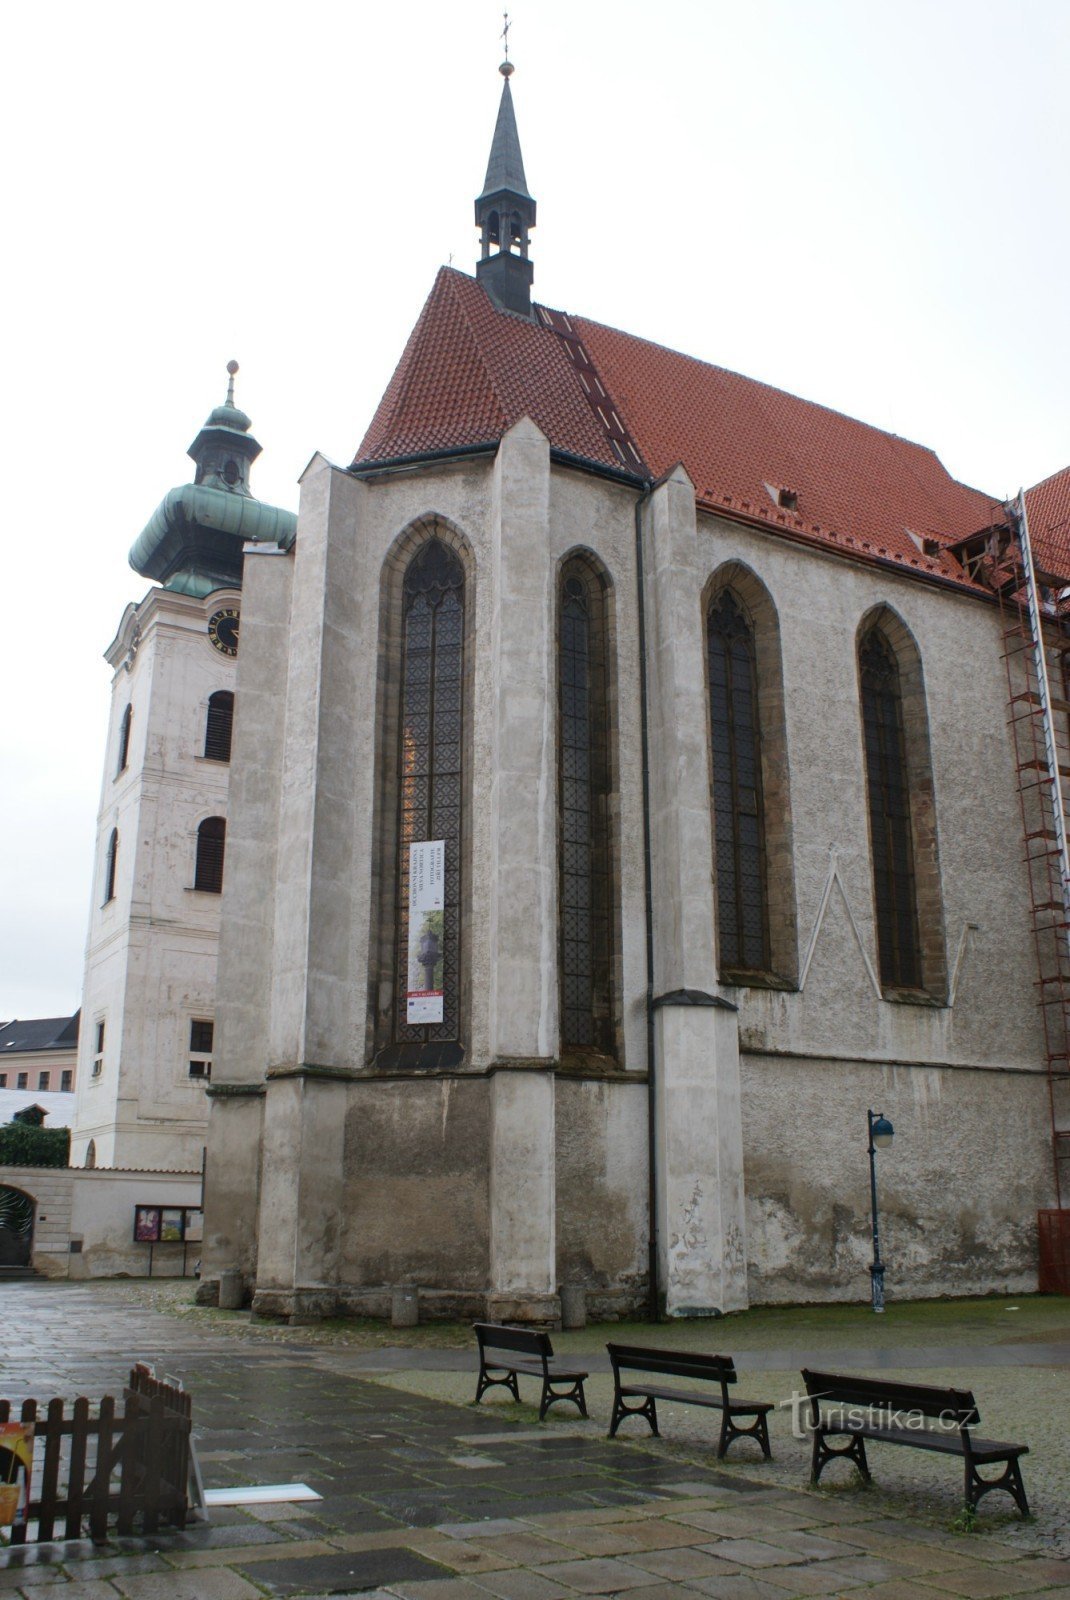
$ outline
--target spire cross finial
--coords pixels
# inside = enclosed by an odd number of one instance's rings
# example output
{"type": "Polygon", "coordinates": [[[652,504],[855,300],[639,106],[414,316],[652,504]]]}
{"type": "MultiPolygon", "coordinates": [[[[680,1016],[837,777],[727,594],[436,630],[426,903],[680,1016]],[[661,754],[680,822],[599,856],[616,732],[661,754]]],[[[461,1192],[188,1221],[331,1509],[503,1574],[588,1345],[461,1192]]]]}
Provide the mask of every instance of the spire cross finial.
{"type": "Polygon", "coordinates": [[[229,407],[234,405],[234,375],[239,371],[239,364],[236,360],[232,360],[227,363],[227,370],[229,377],[226,403],[229,407]]]}
{"type": "Polygon", "coordinates": [[[504,27],[500,36],[504,43],[504,50],[505,60],[508,61],[509,57],[509,45],[508,36],[511,25],[507,9],[503,14],[504,27]]]}

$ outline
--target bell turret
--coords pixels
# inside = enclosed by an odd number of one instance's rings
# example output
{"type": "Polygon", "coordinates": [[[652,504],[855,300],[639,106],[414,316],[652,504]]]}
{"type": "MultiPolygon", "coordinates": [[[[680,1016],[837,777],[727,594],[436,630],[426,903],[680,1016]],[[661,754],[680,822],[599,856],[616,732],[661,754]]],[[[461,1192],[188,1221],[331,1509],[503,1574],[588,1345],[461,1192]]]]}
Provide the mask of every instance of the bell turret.
{"type": "Polygon", "coordinates": [[[505,79],[482,193],[475,202],[475,221],[481,232],[481,258],[477,264],[477,277],[500,308],[530,317],[533,266],[529,258],[529,232],[536,223],[536,203],[527,188],[509,81],[515,68],[507,59],[499,69],[505,79]]]}

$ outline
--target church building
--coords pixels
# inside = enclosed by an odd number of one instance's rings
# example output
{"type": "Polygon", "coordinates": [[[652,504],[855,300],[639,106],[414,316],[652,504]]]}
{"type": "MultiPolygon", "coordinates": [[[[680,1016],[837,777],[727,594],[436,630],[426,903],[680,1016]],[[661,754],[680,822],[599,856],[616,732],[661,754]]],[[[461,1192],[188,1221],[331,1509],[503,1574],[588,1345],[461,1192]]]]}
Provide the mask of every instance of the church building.
{"type": "MultiPolygon", "coordinates": [[[[481,252],[474,275],[442,268],[351,465],[309,462],[296,522],[245,497],[253,442],[227,402],[194,446],[198,481],[167,500],[137,546],[139,570],[164,582],[124,623],[109,658],[131,692],[116,702],[112,765],[158,764],[139,801],[164,816],[171,920],[145,914],[161,872],[117,787],[101,841],[109,885],[137,908],[115,936],[95,924],[78,1094],[93,1096],[95,1029],[123,964],[157,983],[167,947],[187,974],[156,1011],[120,1024],[140,1030],[136,1074],[111,1097],[146,1100],[182,1134],[193,1126],[191,1083],[173,1068],[202,1013],[213,1021],[202,1294],[237,1267],[264,1315],[387,1314],[397,1289],[417,1289],[422,1314],[556,1321],[563,1287],[584,1289],[589,1315],[618,1316],[658,1303],[672,1315],[712,1315],[756,1303],[866,1298],[871,1245],[867,1110],[895,1125],[879,1173],[890,1290],[912,1296],[1036,1288],[1039,1214],[1058,1208],[1067,981],[1047,837],[1031,845],[1016,705],[1031,728],[1029,650],[1007,644],[1020,619],[1016,517],[992,497],[954,481],[930,449],[532,297],[536,203],[526,184],[507,64],[488,167],[475,210],[481,252]],[[166,760],[137,694],[167,651],[187,662],[181,771],[166,760]],[[226,805],[208,746],[218,696],[234,696],[226,805]],[[205,872],[226,817],[222,919],[205,872]]],[[[1036,492],[1046,528],[1070,512],[1070,479],[1036,492]]],[[[141,1131],[122,1147],[151,1159],[141,1131]]]]}

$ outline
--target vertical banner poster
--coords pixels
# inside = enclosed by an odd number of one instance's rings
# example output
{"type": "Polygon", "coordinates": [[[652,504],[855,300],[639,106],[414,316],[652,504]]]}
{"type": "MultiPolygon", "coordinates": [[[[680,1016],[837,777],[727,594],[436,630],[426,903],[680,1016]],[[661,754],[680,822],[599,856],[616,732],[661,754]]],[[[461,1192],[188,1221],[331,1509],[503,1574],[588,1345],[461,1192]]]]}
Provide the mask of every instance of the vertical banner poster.
{"type": "Polygon", "coordinates": [[[0,1424],[0,1527],[26,1524],[28,1511],[32,1468],[34,1427],[32,1423],[8,1423],[0,1424]]]}
{"type": "Polygon", "coordinates": [[[443,1018],[444,876],[445,840],[413,843],[410,847],[410,875],[408,943],[407,1024],[414,1025],[441,1023],[443,1018]]]}

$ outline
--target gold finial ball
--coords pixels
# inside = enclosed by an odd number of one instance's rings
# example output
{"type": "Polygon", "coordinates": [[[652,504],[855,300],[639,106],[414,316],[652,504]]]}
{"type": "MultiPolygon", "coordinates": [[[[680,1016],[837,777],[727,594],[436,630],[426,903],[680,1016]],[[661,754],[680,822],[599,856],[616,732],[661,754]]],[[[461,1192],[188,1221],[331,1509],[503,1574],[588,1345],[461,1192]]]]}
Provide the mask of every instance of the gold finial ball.
{"type": "Polygon", "coordinates": [[[228,361],[226,371],[233,377],[239,370],[239,363],[234,359],[228,361]]]}
{"type": "Polygon", "coordinates": [[[507,79],[512,75],[515,69],[513,63],[508,60],[504,60],[498,69],[501,75],[507,79]]]}

